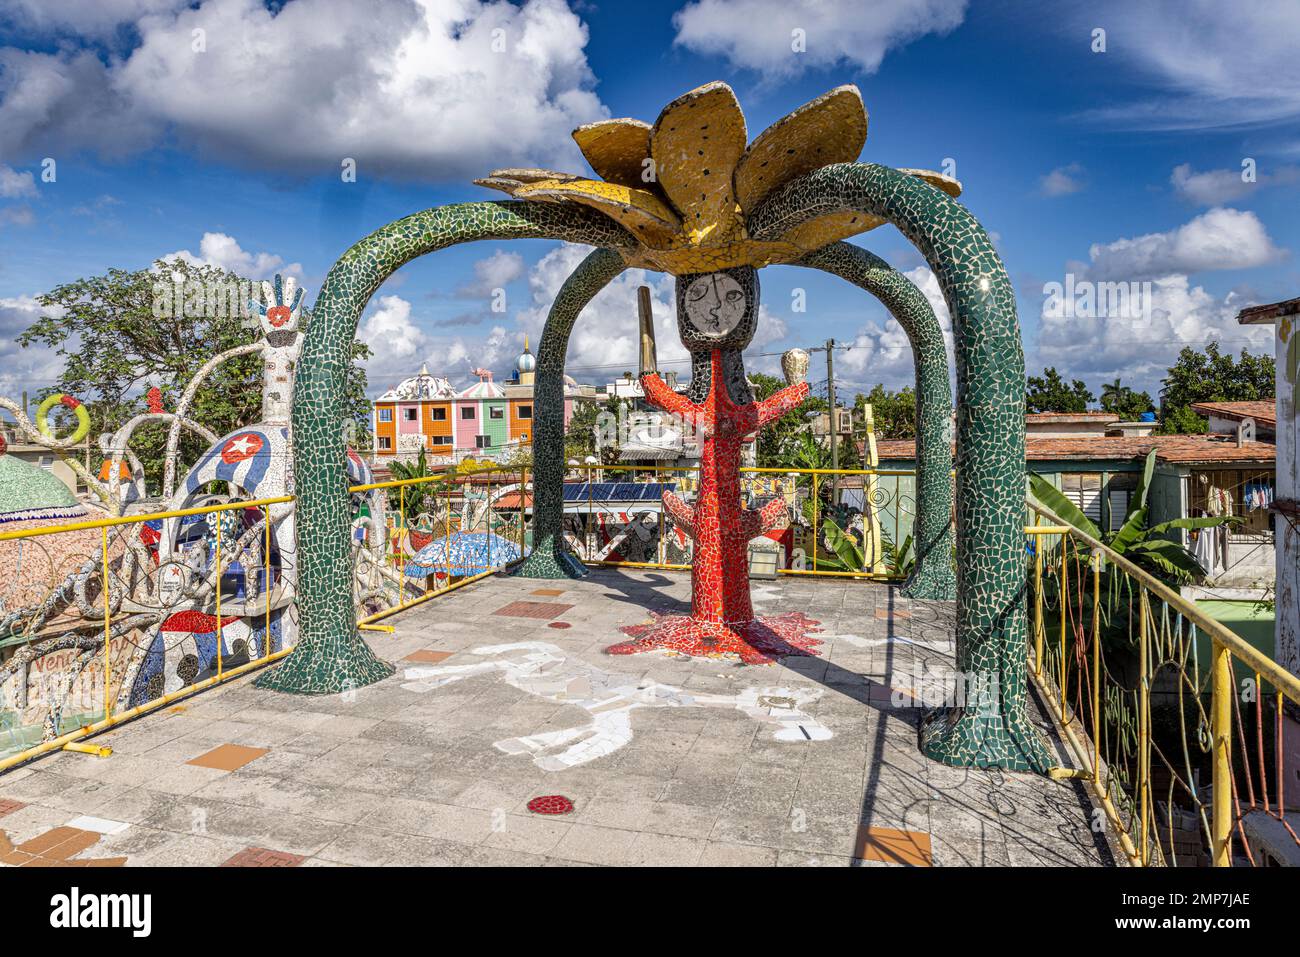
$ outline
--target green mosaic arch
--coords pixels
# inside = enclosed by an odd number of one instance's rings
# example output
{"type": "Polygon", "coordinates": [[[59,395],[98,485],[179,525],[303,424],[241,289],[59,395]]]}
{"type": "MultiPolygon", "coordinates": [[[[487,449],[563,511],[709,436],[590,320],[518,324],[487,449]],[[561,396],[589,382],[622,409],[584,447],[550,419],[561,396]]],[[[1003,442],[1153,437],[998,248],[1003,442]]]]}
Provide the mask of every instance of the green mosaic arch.
{"type": "Polygon", "coordinates": [[[941,285],[953,322],[957,372],[957,670],[965,679],[965,695],[958,705],[927,714],[920,737],[923,752],[951,765],[1044,771],[1053,764],[1048,746],[1026,715],[1026,555],[1023,529],[1025,484],[1024,359],[1013,292],[1008,276],[985,231],[969,211],[941,191],[908,174],[881,165],[855,163],[826,166],[784,185],[750,218],[750,235],[768,240],[813,217],[839,211],[856,211],[888,219],[921,251],[941,285]]]}
{"type": "Polygon", "coordinates": [[[547,579],[584,577],[587,573],[583,563],[566,548],[563,534],[564,412],[563,382],[564,368],[571,331],[579,315],[594,296],[626,268],[622,256],[612,249],[597,249],[587,256],[565,281],[550,309],[539,347],[534,384],[534,442],[533,471],[534,493],[533,542],[531,554],[514,572],[521,577],[547,579]]]}
{"type": "Polygon", "coordinates": [[[952,398],[946,345],[940,323],[927,299],[913,283],[878,256],[861,247],[839,241],[806,256],[795,264],[831,272],[875,296],[886,306],[908,336],[913,353],[917,392],[916,464],[917,474],[917,512],[913,537],[917,565],[901,591],[908,598],[946,600],[956,599],[956,578],[953,565],[951,412],[952,398]]]}
{"type": "Polygon", "coordinates": [[[300,636],[296,650],[279,665],[261,676],[256,684],[267,689],[306,694],[338,693],[361,687],[394,673],[391,665],[377,658],[358,632],[354,618],[345,468],[344,385],[359,318],[370,297],[395,270],[412,259],[459,243],[488,239],[554,239],[604,246],[634,245],[632,236],[604,215],[582,207],[512,201],[467,203],[429,209],[390,223],[356,243],[331,267],[314,308],[298,369],[292,412],[299,564],[298,597],[300,636]]]}

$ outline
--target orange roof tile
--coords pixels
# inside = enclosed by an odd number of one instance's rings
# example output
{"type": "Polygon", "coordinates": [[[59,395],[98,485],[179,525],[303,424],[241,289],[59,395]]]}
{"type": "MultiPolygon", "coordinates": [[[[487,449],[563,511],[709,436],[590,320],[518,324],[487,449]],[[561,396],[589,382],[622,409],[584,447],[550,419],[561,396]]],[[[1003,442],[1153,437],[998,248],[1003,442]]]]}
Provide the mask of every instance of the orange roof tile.
{"type": "Polygon", "coordinates": [[[1190,407],[1200,415],[1213,415],[1238,421],[1248,417],[1255,419],[1257,424],[1272,429],[1276,427],[1276,399],[1255,401],[1195,402],[1190,407]]]}
{"type": "MultiPolygon", "coordinates": [[[[1026,457],[1028,461],[1075,460],[1121,460],[1141,458],[1157,448],[1157,458],[1166,462],[1182,464],[1224,464],[1237,462],[1272,463],[1276,457],[1275,445],[1265,442],[1248,442],[1239,447],[1234,437],[1207,435],[1132,436],[1105,436],[1056,437],[1027,435],[1026,440],[1026,457]]],[[[915,440],[877,440],[877,453],[880,460],[914,459],[915,455],[915,440]]]]}

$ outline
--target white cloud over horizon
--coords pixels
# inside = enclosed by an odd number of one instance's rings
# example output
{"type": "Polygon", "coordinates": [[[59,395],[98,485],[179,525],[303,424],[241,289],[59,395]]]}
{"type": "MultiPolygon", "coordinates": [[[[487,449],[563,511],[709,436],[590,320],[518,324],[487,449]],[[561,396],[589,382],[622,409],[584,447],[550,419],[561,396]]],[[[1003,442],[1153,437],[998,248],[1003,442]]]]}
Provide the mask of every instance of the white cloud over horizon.
{"type": "MultiPolygon", "coordinates": [[[[101,33],[130,27],[140,38],[134,49],[106,57],[62,39],[52,51],[0,48],[0,156],[87,149],[109,158],[125,157],[165,141],[242,166],[300,175],[337,174],[345,157],[356,159],[360,176],[372,171],[434,181],[481,175],[502,164],[580,167],[580,155],[567,135],[576,126],[607,116],[586,58],[587,28],[564,0],[529,0],[520,6],[476,0],[377,0],[363,4],[339,0],[290,0],[274,13],[258,0],[208,0],[196,9],[177,3],[118,0],[90,25],[101,33]]],[[[29,1],[17,22],[31,29],[67,30],[69,19],[29,1]]]]}
{"type": "Polygon", "coordinates": [[[1092,245],[1089,250],[1090,263],[1087,267],[1087,278],[1097,280],[1143,280],[1204,271],[1251,268],[1276,262],[1285,256],[1285,251],[1275,246],[1262,223],[1254,213],[1225,207],[1216,207],[1171,230],[1092,245]]]}
{"type": "Polygon", "coordinates": [[[879,0],[865,16],[861,3],[854,0],[693,0],[674,15],[675,44],[701,54],[722,56],[736,67],[754,70],[769,78],[790,78],[810,69],[821,69],[847,64],[867,74],[875,73],[888,52],[929,34],[943,35],[959,27],[964,18],[968,0],[879,0]],[[804,50],[795,52],[796,32],[803,31],[804,50]]]}
{"type": "Polygon", "coordinates": [[[1217,0],[1094,0],[1063,20],[1063,28],[1086,41],[1094,27],[1106,28],[1107,52],[1096,56],[1115,58],[1148,81],[1150,94],[1089,111],[1091,118],[1130,128],[1184,130],[1261,126],[1294,120],[1300,116],[1300,87],[1284,64],[1291,63],[1300,44],[1300,6],[1289,0],[1263,0],[1234,4],[1229,11],[1217,0]]]}
{"type": "Polygon", "coordinates": [[[244,278],[260,281],[270,279],[276,272],[288,276],[293,276],[301,282],[303,278],[303,266],[297,262],[287,264],[281,255],[263,251],[254,253],[244,250],[236,239],[228,234],[216,232],[205,232],[201,238],[198,255],[187,249],[179,250],[157,257],[163,261],[180,260],[193,265],[209,265],[224,269],[244,278]]]}

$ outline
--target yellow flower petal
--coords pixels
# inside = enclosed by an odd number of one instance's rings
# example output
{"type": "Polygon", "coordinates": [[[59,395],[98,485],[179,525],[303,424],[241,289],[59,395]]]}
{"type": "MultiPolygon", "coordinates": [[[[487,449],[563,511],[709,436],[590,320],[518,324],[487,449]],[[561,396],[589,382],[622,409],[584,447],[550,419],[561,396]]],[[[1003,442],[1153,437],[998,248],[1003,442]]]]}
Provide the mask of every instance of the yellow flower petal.
{"type": "Polygon", "coordinates": [[[743,224],[739,217],[733,183],[736,164],[744,152],[746,141],[745,120],[733,92],[725,83],[713,82],[688,93],[666,105],[651,131],[651,152],[659,185],[682,217],[689,243],[723,241],[743,231],[743,224]]]}
{"type": "Polygon", "coordinates": [[[643,190],[652,190],[654,179],[647,180],[643,177],[650,174],[646,161],[650,156],[650,125],[638,120],[625,118],[601,121],[582,126],[573,131],[572,136],[594,171],[605,181],[643,190]]]}
{"type": "Polygon", "coordinates": [[[826,165],[858,160],[867,136],[868,119],[859,90],[852,84],[836,88],[793,111],[763,131],[750,145],[738,163],[735,175],[736,196],[743,210],[750,213],[775,189],[792,179],[826,165]]]}
{"type": "Polygon", "coordinates": [[[480,178],[472,181],[477,185],[500,190],[513,196],[519,187],[540,182],[570,182],[583,179],[573,174],[535,168],[506,168],[493,171],[488,177],[480,178]]]}
{"type": "Polygon", "coordinates": [[[520,186],[512,193],[516,198],[557,202],[577,202],[594,208],[621,223],[642,243],[652,246],[668,246],[679,239],[681,224],[673,210],[652,193],[612,183],[585,179],[578,179],[565,182],[546,180],[520,186]]]}
{"type": "Polygon", "coordinates": [[[883,224],[887,220],[856,211],[839,211],[818,216],[792,228],[781,236],[780,241],[796,245],[806,251],[810,252],[832,243],[875,228],[883,224]]]}

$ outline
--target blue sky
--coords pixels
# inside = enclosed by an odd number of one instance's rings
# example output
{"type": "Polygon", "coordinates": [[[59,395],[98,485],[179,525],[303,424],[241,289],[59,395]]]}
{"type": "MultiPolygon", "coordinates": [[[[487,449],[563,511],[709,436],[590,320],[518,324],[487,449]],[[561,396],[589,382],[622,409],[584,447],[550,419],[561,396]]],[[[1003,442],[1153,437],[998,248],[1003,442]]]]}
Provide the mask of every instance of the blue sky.
{"type": "MultiPolygon", "coordinates": [[[[720,78],[734,86],[752,137],[796,106],[842,83],[858,84],[871,119],[863,161],[936,169],[953,159],[966,203],[992,234],[1016,287],[1029,370],[1052,364],[1092,386],[1115,377],[1151,390],[1180,346],[1219,338],[1227,348],[1265,351],[1269,339],[1232,322],[1238,308],[1299,295],[1300,91],[1266,64],[1290,62],[1300,45],[1300,6],[1284,3],[1024,3],[951,0],[697,0],[673,3],[428,1],[86,0],[0,0],[0,394],[39,389],[57,375],[57,359],[10,342],[36,316],[33,296],[59,283],[180,253],[262,278],[277,269],[301,276],[311,299],[337,255],[369,231],[419,208],[499,196],[469,182],[498,166],[533,165],[588,172],[567,134],[577,124],[612,115],[654,120],[664,103],[697,85],[720,78]],[[1043,317],[1045,284],[1067,276],[1152,283],[1151,310],[1144,316],[1043,317]],[[340,181],[342,158],[357,160],[357,182],[340,181]],[[806,31],[806,52],[790,51],[792,29],[806,31]],[[58,163],[55,182],[41,179],[46,157],[58,163]],[[489,50],[494,28],[507,40],[501,53],[489,50]],[[1243,162],[1254,163],[1255,182],[1242,182],[1243,162]]],[[[538,336],[551,297],[584,250],[538,241],[468,244],[410,264],[378,292],[360,331],[377,351],[368,371],[376,393],[426,363],[460,383],[479,365],[507,373],[526,336],[538,336]],[[504,312],[490,312],[491,289],[506,291],[504,312]]],[[[774,369],[773,353],[833,337],[853,347],[837,354],[841,390],[908,383],[912,368],[906,338],[876,301],[837,279],[792,266],[763,271],[764,318],[749,367],[774,369]],[[807,313],[791,312],[793,289],[807,290],[807,313]]],[[[663,356],[681,360],[669,311],[671,279],[631,271],[597,299],[576,330],[568,364],[577,378],[602,382],[635,365],[635,286],[652,285],[663,356]]],[[[885,226],[854,239],[910,275],[947,315],[922,258],[894,229],[885,226]]]]}

